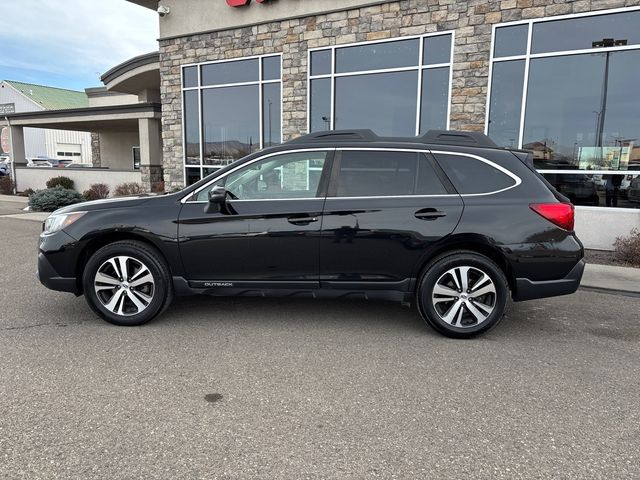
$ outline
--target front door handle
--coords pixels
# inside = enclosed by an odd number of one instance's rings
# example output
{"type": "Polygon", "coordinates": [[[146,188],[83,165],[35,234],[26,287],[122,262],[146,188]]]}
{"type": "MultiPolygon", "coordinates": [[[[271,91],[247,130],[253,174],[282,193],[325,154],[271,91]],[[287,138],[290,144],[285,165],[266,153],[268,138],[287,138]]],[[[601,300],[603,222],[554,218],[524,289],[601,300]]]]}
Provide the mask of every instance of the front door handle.
{"type": "Polygon", "coordinates": [[[318,217],[310,216],[296,216],[294,217],[290,217],[288,218],[288,222],[294,225],[308,225],[311,223],[316,222],[318,221],[318,217]]]}
{"type": "Polygon", "coordinates": [[[422,220],[432,221],[442,217],[446,216],[446,212],[440,211],[434,208],[425,208],[420,210],[415,213],[415,217],[422,220]]]}

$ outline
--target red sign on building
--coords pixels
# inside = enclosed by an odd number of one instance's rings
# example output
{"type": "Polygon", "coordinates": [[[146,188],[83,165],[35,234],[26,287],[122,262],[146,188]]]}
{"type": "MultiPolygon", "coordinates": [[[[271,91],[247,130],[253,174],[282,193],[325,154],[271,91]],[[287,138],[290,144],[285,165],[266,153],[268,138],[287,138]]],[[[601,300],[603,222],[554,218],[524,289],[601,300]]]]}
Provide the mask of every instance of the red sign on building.
{"type": "MultiPolygon", "coordinates": [[[[226,0],[227,4],[232,7],[240,7],[248,5],[251,1],[252,0],[226,0]]],[[[258,3],[265,3],[269,0],[254,0],[258,3]]]]}

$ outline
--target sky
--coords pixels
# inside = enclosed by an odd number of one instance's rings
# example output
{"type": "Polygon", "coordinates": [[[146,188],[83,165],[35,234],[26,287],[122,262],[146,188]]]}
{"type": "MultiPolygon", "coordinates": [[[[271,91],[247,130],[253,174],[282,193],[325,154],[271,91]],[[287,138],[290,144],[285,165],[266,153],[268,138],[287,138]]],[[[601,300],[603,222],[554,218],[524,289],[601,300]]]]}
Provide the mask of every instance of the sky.
{"type": "Polygon", "coordinates": [[[88,87],[104,86],[98,78],[112,67],[134,56],[158,50],[158,17],[156,12],[122,0],[0,0],[0,80],[12,80],[78,90],[83,90],[88,87]]]}

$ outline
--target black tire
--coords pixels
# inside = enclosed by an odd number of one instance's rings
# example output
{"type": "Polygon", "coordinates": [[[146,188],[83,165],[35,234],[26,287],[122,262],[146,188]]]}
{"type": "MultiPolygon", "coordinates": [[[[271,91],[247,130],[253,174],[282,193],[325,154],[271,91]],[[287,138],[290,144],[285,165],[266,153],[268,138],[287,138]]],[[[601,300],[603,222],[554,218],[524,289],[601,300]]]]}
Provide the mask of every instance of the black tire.
{"type": "MultiPolygon", "coordinates": [[[[132,240],[113,242],[101,248],[91,256],[85,266],[83,274],[83,288],[85,299],[92,310],[106,321],[119,326],[138,326],[148,322],[163,312],[171,304],[173,297],[173,287],[169,270],[160,253],[153,247],[143,242],[132,240]],[[109,260],[121,256],[130,258],[128,265],[138,265],[138,263],[147,268],[153,279],[153,285],[149,283],[140,287],[149,289],[145,294],[151,293],[151,299],[143,310],[136,313],[132,313],[135,306],[131,300],[121,300],[123,307],[123,315],[112,311],[106,307],[104,298],[100,298],[94,286],[94,282],[99,269],[103,267],[109,260]]],[[[122,292],[121,297],[128,296],[128,292],[122,292]]],[[[109,295],[112,291],[108,289],[106,295],[109,295]]],[[[135,289],[127,285],[126,289],[135,289]]],[[[117,286],[118,291],[123,287],[117,286]]],[[[101,297],[106,293],[100,293],[101,297]]]]}
{"type": "Polygon", "coordinates": [[[471,338],[487,332],[498,324],[504,315],[509,295],[509,286],[504,273],[496,263],[487,257],[471,251],[453,251],[440,256],[426,267],[419,282],[416,295],[418,310],[425,322],[443,335],[453,338],[471,338]],[[478,285],[476,292],[484,291],[484,286],[488,286],[488,280],[483,280],[487,283],[480,284],[481,274],[486,274],[493,284],[495,293],[491,292],[476,298],[472,297],[473,291],[460,291],[461,285],[456,285],[461,279],[461,274],[454,279],[450,271],[460,268],[470,267],[466,274],[469,290],[474,289],[474,285],[478,285]],[[439,287],[455,289],[458,293],[456,297],[434,292],[436,285],[440,280],[439,287]],[[449,323],[443,319],[448,317],[454,311],[460,314],[449,323]],[[493,308],[489,314],[478,307],[478,302],[486,308],[487,305],[493,308]],[[471,309],[486,316],[486,319],[480,321],[471,309]],[[447,301],[448,297],[455,300],[447,301]]]}

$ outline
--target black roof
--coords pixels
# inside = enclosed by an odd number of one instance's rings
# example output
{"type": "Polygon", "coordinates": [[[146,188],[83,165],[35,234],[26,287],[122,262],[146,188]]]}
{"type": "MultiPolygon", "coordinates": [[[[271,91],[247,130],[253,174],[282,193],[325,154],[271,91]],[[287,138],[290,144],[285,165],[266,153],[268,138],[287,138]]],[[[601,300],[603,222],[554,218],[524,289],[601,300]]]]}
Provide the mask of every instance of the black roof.
{"type": "Polygon", "coordinates": [[[478,132],[472,132],[449,130],[430,130],[422,136],[410,137],[383,137],[379,136],[369,129],[361,129],[359,130],[339,130],[316,132],[301,136],[286,143],[289,144],[316,143],[330,142],[332,143],[339,142],[377,142],[427,144],[461,146],[492,148],[499,148],[488,136],[478,132]]]}

